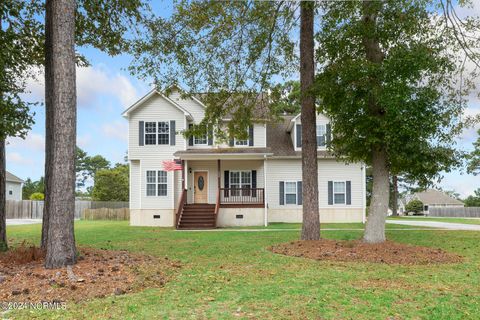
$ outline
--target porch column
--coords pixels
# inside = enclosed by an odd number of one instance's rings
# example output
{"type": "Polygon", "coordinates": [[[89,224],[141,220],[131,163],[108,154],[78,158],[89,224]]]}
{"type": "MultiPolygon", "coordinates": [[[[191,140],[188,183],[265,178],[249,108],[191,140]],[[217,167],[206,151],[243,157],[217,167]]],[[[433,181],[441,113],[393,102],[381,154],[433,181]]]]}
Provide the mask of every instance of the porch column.
{"type": "Polygon", "coordinates": [[[222,160],[218,159],[217,162],[217,188],[220,189],[221,187],[221,165],[220,161],[222,160]]]}
{"type": "Polygon", "coordinates": [[[268,225],[268,213],[267,194],[267,159],[265,156],[264,161],[264,171],[263,169],[264,177],[264,190],[263,194],[264,200],[264,224],[266,228],[268,225]]]}
{"type": "Polygon", "coordinates": [[[185,189],[186,184],[185,183],[185,160],[181,160],[182,168],[182,194],[185,189]]]}

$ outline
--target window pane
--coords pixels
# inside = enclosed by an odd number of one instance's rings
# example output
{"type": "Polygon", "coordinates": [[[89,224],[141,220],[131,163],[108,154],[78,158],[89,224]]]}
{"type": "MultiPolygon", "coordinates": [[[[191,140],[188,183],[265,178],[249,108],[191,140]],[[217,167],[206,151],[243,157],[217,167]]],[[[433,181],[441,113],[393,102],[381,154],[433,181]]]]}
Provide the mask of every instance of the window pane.
{"type": "Polygon", "coordinates": [[[155,183],[156,181],[156,171],[146,171],[147,179],[147,183],[155,183]]]}
{"type": "Polygon", "coordinates": [[[167,172],[165,171],[158,171],[158,183],[167,183],[167,172]]]}
{"type": "Polygon", "coordinates": [[[199,137],[194,137],[194,144],[198,144],[203,145],[207,144],[207,139],[206,134],[205,136],[199,137]]]}
{"type": "Polygon", "coordinates": [[[235,140],[235,145],[244,146],[248,145],[249,141],[250,140],[235,140]]]}
{"type": "Polygon", "coordinates": [[[322,136],[326,134],[326,129],[325,125],[317,125],[316,130],[317,132],[317,136],[322,136]]]}
{"type": "Polygon", "coordinates": [[[169,144],[169,123],[167,122],[159,122],[158,125],[158,144],[169,144]]]}
{"type": "Polygon", "coordinates": [[[155,196],[156,191],[155,188],[155,184],[147,184],[147,196],[155,196]]]}
{"type": "Polygon", "coordinates": [[[338,194],[334,194],[334,203],[337,204],[344,204],[345,202],[345,195],[344,193],[340,193],[338,194]]]}
{"type": "Polygon", "coordinates": [[[167,194],[167,184],[158,184],[158,196],[166,196],[167,194]]]}
{"type": "Polygon", "coordinates": [[[231,172],[230,173],[230,183],[233,184],[239,184],[240,182],[240,172],[233,171],[231,172]]]}
{"type": "Polygon", "coordinates": [[[296,183],[294,182],[285,182],[285,193],[295,193],[296,195],[296,183]]]}
{"type": "Polygon", "coordinates": [[[156,134],[146,134],[145,137],[145,144],[148,145],[155,145],[156,143],[156,134]]]}
{"type": "Polygon", "coordinates": [[[145,133],[154,133],[155,135],[156,131],[156,123],[154,122],[145,122],[145,133]]]}
{"type": "Polygon", "coordinates": [[[286,204],[296,204],[296,194],[286,194],[285,199],[286,204]]]}
{"type": "Polygon", "coordinates": [[[243,185],[252,183],[251,182],[251,172],[249,171],[244,171],[246,172],[241,172],[242,184],[243,185]]]}
{"type": "Polygon", "coordinates": [[[345,182],[334,182],[334,192],[337,193],[344,193],[345,191],[345,182]]]}

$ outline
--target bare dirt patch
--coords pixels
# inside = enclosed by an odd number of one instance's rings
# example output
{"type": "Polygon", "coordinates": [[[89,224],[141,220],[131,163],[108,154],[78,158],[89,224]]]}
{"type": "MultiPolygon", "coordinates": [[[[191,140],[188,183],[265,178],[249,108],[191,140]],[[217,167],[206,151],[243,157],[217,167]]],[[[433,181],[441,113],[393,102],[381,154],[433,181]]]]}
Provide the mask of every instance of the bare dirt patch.
{"type": "Polygon", "coordinates": [[[349,262],[367,262],[391,264],[418,265],[422,265],[444,263],[458,263],[464,261],[461,256],[447,252],[441,249],[417,246],[413,246],[389,241],[379,244],[368,244],[359,240],[353,241],[345,241],[327,240],[323,239],[318,241],[299,241],[281,244],[273,246],[268,249],[275,253],[290,256],[308,258],[318,260],[325,260],[349,262]]]}
{"type": "Polygon", "coordinates": [[[160,258],[144,255],[135,254],[125,251],[115,251],[86,248],[80,248],[78,263],[72,267],[50,270],[44,269],[44,253],[38,248],[23,245],[6,253],[0,254],[0,301],[49,302],[79,301],[91,298],[102,298],[109,295],[120,295],[141,290],[148,287],[162,287],[169,279],[170,270],[182,267],[180,263],[166,258],[160,258]]]}

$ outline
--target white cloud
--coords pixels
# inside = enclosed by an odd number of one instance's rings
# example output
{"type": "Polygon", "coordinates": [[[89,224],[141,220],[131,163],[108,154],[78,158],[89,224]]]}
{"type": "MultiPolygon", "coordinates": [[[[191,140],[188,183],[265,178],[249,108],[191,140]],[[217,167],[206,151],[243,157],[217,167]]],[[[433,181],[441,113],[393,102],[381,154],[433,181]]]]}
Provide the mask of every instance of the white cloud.
{"type": "Polygon", "coordinates": [[[462,175],[457,173],[451,172],[453,173],[446,174],[440,185],[443,189],[448,190],[454,190],[460,194],[462,198],[466,197],[473,194],[474,190],[480,187],[480,181],[479,183],[480,177],[476,176],[464,174],[462,175]]]}
{"type": "Polygon", "coordinates": [[[87,134],[86,135],[78,136],[77,137],[77,144],[80,148],[84,149],[88,147],[90,144],[91,139],[91,135],[87,134]]]}
{"type": "Polygon", "coordinates": [[[106,137],[110,138],[117,139],[123,142],[127,142],[128,136],[128,126],[126,122],[124,121],[115,121],[113,122],[104,124],[102,127],[102,132],[106,137]]]}
{"type": "Polygon", "coordinates": [[[19,153],[17,152],[6,152],[6,159],[9,164],[12,164],[22,166],[28,165],[29,166],[34,164],[34,161],[30,158],[26,158],[19,153]]]}
{"type": "Polygon", "coordinates": [[[43,135],[31,132],[24,139],[17,137],[7,139],[7,142],[8,147],[18,150],[41,151],[42,153],[45,149],[45,138],[43,135]]]}
{"type": "MultiPolygon", "coordinates": [[[[86,68],[77,67],[76,71],[77,93],[77,104],[79,108],[91,108],[98,105],[101,98],[106,95],[116,97],[119,101],[118,106],[119,110],[123,110],[135,102],[138,97],[136,89],[129,78],[119,73],[112,73],[106,68],[99,66],[84,67],[86,68]]],[[[29,79],[27,82],[27,99],[31,101],[44,101],[44,78],[43,71],[40,71],[37,79],[29,79]]]]}

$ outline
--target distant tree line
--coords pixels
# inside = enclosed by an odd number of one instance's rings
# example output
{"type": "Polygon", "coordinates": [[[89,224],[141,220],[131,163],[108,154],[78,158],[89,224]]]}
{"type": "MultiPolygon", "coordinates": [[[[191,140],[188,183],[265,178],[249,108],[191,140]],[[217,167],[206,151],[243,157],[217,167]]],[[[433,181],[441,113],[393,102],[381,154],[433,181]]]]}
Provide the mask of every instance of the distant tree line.
{"type": "MultiPolygon", "coordinates": [[[[90,198],[96,201],[129,201],[129,164],[116,163],[112,167],[110,162],[104,157],[100,155],[89,156],[86,152],[77,146],[76,151],[76,161],[75,165],[76,173],[76,184],[77,188],[76,193],[76,197],[90,198]],[[93,182],[93,185],[85,187],[89,181],[93,182]]],[[[23,187],[23,199],[36,200],[44,200],[45,188],[45,180],[43,176],[38,180],[34,182],[31,178],[27,178],[23,187]]]]}

